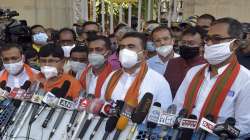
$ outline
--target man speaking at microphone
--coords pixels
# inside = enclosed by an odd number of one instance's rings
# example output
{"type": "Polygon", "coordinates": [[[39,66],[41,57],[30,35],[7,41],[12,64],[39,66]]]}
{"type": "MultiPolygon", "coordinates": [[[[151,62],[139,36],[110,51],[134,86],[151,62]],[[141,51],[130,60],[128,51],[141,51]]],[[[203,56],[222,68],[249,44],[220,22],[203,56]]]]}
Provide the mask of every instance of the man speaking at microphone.
{"type": "Polygon", "coordinates": [[[19,88],[19,87],[23,85],[26,80],[35,81],[34,76],[36,74],[40,72],[36,70],[24,63],[25,61],[25,57],[23,53],[22,48],[20,45],[13,43],[8,43],[1,46],[1,57],[3,64],[4,68],[0,73],[0,81],[4,81],[4,79],[7,83],[6,87],[7,86],[10,87],[12,89],[15,87],[19,88]]]}
{"type": "Polygon", "coordinates": [[[242,137],[250,132],[250,114],[248,109],[250,102],[250,73],[245,67],[240,65],[237,60],[235,54],[236,49],[239,47],[242,34],[241,25],[237,20],[230,18],[222,18],[215,21],[209,29],[207,38],[205,39],[204,56],[208,63],[196,66],[189,70],[177,92],[174,102],[179,110],[182,108],[186,108],[190,114],[194,114],[200,119],[210,113],[215,119],[215,123],[222,123],[229,117],[234,117],[236,120],[236,128],[240,129],[240,135],[242,137]]]}
{"type": "Polygon", "coordinates": [[[80,82],[72,77],[72,76],[63,72],[64,58],[64,53],[61,47],[57,46],[54,44],[48,44],[42,47],[41,48],[39,54],[39,59],[41,67],[41,72],[39,76],[38,76],[40,81],[42,82],[46,91],[50,91],[54,88],[56,87],[60,88],[64,82],[65,81],[67,80],[71,82],[70,87],[66,95],[75,99],[79,96],[81,88],[80,82]]]}
{"type": "Polygon", "coordinates": [[[114,100],[123,100],[129,105],[133,107],[137,106],[138,103],[145,93],[149,92],[153,94],[153,102],[159,102],[162,104],[162,108],[167,108],[172,102],[172,97],[169,85],[165,78],[161,75],[155,71],[148,67],[145,58],[147,54],[146,50],[146,39],[144,34],[136,32],[132,32],[124,35],[119,44],[119,48],[120,50],[119,55],[119,59],[123,69],[112,72],[109,76],[105,81],[101,93],[101,97],[107,100],[113,99],[114,100]]]}

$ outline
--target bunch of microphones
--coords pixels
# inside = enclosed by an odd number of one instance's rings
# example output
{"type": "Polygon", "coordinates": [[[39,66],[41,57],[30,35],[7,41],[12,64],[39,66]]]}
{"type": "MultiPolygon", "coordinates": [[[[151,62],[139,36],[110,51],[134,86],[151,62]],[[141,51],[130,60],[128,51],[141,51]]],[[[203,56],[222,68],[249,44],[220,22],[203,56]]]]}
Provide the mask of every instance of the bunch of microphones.
{"type": "Polygon", "coordinates": [[[173,104],[169,106],[167,110],[161,110],[161,103],[155,102],[152,107],[147,117],[146,130],[144,129],[139,132],[136,138],[138,140],[145,140],[143,139],[156,140],[170,139],[173,140],[189,140],[193,139],[204,140],[211,135],[215,137],[219,137],[221,140],[234,139],[239,138],[240,130],[235,127],[236,120],[232,117],[227,118],[224,123],[216,124],[214,122],[214,117],[210,114],[203,118],[199,121],[196,116],[192,114],[188,116],[188,111],[182,108],[178,114],[176,114],[176,105],[173,104]],[[151,131],[157,127],[160,127],[161,131],[156,134],[151,131]]]}
{"type": "Polygon", "coordinates": [[[161,104],[158,102],[153,102],[153,94],[149,93],[145,93],[137,106],[133,106],[121,100],[113,101],[105,101],[94,97],[93,94],[87,94],[74,100],[67,95],[71,83],[66,80],[60,88],[54,88],[48,92],[44,91],[42,83],[26,81],[20,88],[9,89],[6,85],[6,81],[0,82],[0,140],[9,132],[7,137],[16,137],[23,127],[24,123],[28,121],[27,140],[29,137],[32,125],[39,117],[44,110],[48,110],[47,115],[40,127],[46,128],[53,118],[57,117],[49,135],[49,140],[53,137],[61,123],[64,116],[67,111],[71,111],[72,113],[66,128],[66,132],[71,140],[79,139],[83,139],[94,119],[98,119],[98,120],[93,130],[87,139],[103,139],[101,140],[111,139],[116,140],[120,138],[121,133],[127,128],[128,124],[132,122],[128,135],[126,135],[126,140],[130,140],[134,139],[141,140],[148,139],[152,140],[157,139],[164,139],[166,138],[174,140],[182,139],[188,140],[192,138],[194,132],[198,134],[198,140],[204,140],[210,134],[218,136],[223,140],[230,139],[234,139],[238,137],[240,133],[239,129],[234,127],[236,120],[230,116],[224,123],[218,124],[213,123],[214,119],[212,115],[208,115],[199,121],[195,115],[188,115],[188,111],[186,109],[182,109],[177,115],[176,110],[176,105],[171,105],[165,110],[161,108],[161,104]],[[146,131],[137,131],[139,126],[143,124],[146,124],[146,131]],[[157,135],[153,130],[158,127],[162,129],[157,135]],[[105,123],[105,130],[100,130],[101,123],[105,123]],[[55,116],[56,109],[60,109],[59,114],[55,116]],[[103,132],[101,137],[96,133],[99,131],[103,132]],[[111,138],[111,133],[114,133],[113,137],[111,138]]]}

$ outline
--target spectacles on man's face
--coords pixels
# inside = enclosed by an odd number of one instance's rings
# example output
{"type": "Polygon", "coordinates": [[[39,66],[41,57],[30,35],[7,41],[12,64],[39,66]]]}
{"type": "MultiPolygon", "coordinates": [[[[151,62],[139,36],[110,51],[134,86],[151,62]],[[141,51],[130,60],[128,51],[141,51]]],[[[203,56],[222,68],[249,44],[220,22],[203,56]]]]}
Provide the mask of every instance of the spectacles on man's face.
{"type": "Polygon", "coordinates": [[[233,37],[222,37],[218,35],[208,35],[204,38],[204,42],[207,43],[210,41],[214,44],[218,44],[226,40],[233,39],[233,37]]]}

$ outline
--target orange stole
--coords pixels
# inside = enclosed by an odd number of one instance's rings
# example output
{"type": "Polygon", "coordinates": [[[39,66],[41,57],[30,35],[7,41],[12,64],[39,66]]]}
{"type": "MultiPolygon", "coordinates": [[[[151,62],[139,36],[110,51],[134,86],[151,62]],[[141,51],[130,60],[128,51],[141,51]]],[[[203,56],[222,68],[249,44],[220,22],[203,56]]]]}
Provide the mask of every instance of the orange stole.
{"type": "MultiPolygon", "coordinates": [[[[128,89],[127,93],[125,97],[125,102],[129,105],[133,107],[136,107],[138,103],[139,90],[142,82],[148,70],[148,67],[145,61],[141,64],[141,68],[135,79],[129,89],[128,89]]],[[[119,80],[123,73],[123,72],[122,68],[114,73],[109,81],[105,94],[105,99],[107,100],[111,100],[111,98],[113,91],[117,84],[119,80]]]]}
{"type": "MultiPolygon", "coordinates": [[[[27,73],[27,75],[28,75],[31,82],[35,80],[34,78],[34,74],[30,66],[26,64],[24,64],[24,68],[27,73]]],[[[7,81],[9,74],[7,70],[4,70],[4,71],[0,78],[0,81],[5,81],[3,80],[7,81]]]]}
{"type": "MultiPolygon", "coordinates": [[[[210,114],[212,115],[217,119],[219,112],[226,97],[230,89],[238,74],[240,69],[240,65],[237,60],[235,56],[234,55],[229,65],[226,69],[217,79],[215,83],[210,91],[208,96],[202,108],[200,118],[210,114]]],[[[189,86],[185,97],[184,104],[184,108],[188,109],[189,113],[189,115],[192,111],[196,101],[196,98],[199,92],[199,90],[203,82],[205,77],[204,76],[206,67],[209,65],[205,65],[193,78],[189,86]]]]}
{"type": "MultiPolygon", "coordinates": [[[[111,64],[107,63],[106,65],[105,63],[105,66],[103,70],[98,76],[97,83],[95,89],[95,97],[98,98],[100,97],[101,91],[102,86],[104,82],[108,76],[112,71],[112,67],[111,64]]],[[[87,86],[86,82],[86,78],[89,71],[90,69],[91,71],[91,67],[90,65],[85,69],[80,77],[80,82],[82,86],[83,90],[84,89],[88,88],[85,86],[87,86]]]]}

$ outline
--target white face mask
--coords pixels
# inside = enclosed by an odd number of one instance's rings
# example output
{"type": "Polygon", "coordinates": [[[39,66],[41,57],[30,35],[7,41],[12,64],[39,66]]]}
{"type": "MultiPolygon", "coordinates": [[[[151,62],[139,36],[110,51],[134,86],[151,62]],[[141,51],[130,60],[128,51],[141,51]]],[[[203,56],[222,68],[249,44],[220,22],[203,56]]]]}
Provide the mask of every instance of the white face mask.
{"type": "Polygon", "coordinates": [[[62,48],[64,52],[64,57],[68,58],[69,56],[70,58],[70,54],[71,50],[75,47],[75,44],[71,46],[62,46],[62,48]]]}
{"type": "Polygon", "coordinates": [[[162,56],[165,57],[169,55],[171,53],[173,49],[173,45],[167,45],[163,46],[156,48],[157,53],[162,56]]]}
{"type": "Polygon", "coordinates": [[[96,68],[100,68],[104,63],[105,62],[105,58],[104,55],[95,53],[90,53],[88,56],[88,60],[91,65],[96,68]]]}
{"type": "Polygon", "coordinates": [[[34,34],[33,37],[33,41],[37,44],[43,45],[47,44],[47,41],[48,37],[46,33],[36,33],[38,34],[34,34]]]}
{"type": "Polygon", "coordinates": [[[230,57],[232,53],[230,50],[230,44],[236,40],[232,40],[232,41],[222,43],[208,46],[205,43],[204,52],[204,57],[208,62],[210,64],[214,65],[222,63],[224,61],[230,57]]]}
{"type": "Polygon", "coordinates": [[[42,66],[41,69],[41,71],[44,75],[47,80],[51,78],[56,77],[58,74],[57,68],[52,66],[42,66]]]}
{"type": "Polygon", "coordinates": [[[79,71],[84,70],[86,68],[87,64],[78,62],[79,61],[70,61],[70,66],[72,71],[76,73],[79,71]]]}
{"type": "Polygon", "coordinates": [[[12,75],[16,75],[19,71],[20,72],[23,67],[24,63],[23,64],[23,59],[19,61],[19,62],[7,64],[3,64],[5,68],[8,72],[9,73],[12,75]]]}
{"type": "Polygon", "coordinates": [[[119,55],[119,60],[121,63],[121,65],[125,68],[130,68],[134,66],[138,63],[138,54],[135,52],[131,50],[125,48],[125,49],[120,50],[119,55]]]}

